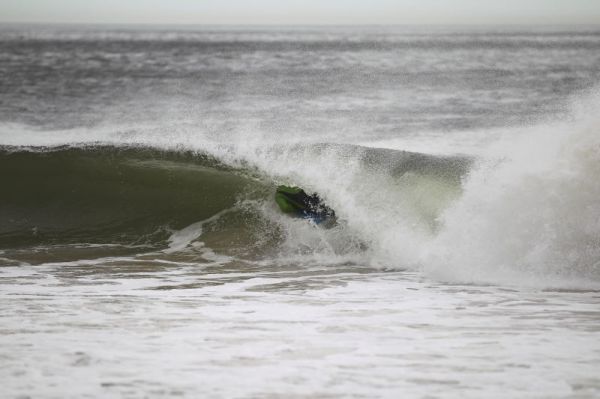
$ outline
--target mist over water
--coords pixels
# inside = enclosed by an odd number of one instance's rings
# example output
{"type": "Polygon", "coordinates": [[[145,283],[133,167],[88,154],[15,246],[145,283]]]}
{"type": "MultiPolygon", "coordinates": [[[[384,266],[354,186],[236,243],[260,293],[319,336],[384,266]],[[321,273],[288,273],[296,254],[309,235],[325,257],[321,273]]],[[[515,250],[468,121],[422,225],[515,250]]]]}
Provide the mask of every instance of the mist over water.
{"type": "Polygon", "coordinates": [[[474,168],[465,184],[463,197],[444,215],[445,230],[435,240],[443,255],[435,269],[447,278],[499,281],[508,282],[515,279],[525,284],[569,285],[568,280],[573,279],[583,286],[598,282],[598,238],[600,234],[598,220],[598,186],[594,177],[600,164],[598,133],[600,121],[593,111],[600,105],[598,94],[585,96],[583,102],[571,109],[573,116],[566,122],[546,123],[506,135],[488,148],[478,166],[474,168]],[[455,265],[451,272],[447,265],[455,265]]]}
{"type": "Polygon", "coordinates": [[[3,324],[0,351],[7,363],[0,377],[11,396],[147,396],[282,397],[292,392],[299,396],[366,397],[431,396],[464,397],[593,397],[599,393],[598,292],[600,285],[600,134],[598,82],[600,75],[600,31],[580,28],[437,28],[157,29],[89,27],[5,27],[0,28],[0,149],[0,280],[3,324]],[[338,215],[339,225],[327,230],[280,213],[272,197],[278,184],[297,185],[318,194],[338,215]],[[55,384],[75,374],[92,382],[67,388],[55,384]],[[271,386],[255,384],[269,375],[271,386]]]}

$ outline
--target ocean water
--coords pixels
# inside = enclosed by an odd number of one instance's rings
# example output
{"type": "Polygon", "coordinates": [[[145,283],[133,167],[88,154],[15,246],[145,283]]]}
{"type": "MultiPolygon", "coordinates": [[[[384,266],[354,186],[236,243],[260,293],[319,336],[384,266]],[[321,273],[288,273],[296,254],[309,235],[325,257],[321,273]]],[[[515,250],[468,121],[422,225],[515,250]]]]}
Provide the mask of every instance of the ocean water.
{"type": "Polygon", "coordinates": [[[278,398],[597,398],[600,394],[600,30],[596,27],[419,27],[251,28],[3,25],[0,31],[0,396],[8,398],[157,397],[278,398]],[[297,185],[318,194],[338,215],[338,224],[329,230],[280,213],[273,199],[278,184],[297,185]]]}

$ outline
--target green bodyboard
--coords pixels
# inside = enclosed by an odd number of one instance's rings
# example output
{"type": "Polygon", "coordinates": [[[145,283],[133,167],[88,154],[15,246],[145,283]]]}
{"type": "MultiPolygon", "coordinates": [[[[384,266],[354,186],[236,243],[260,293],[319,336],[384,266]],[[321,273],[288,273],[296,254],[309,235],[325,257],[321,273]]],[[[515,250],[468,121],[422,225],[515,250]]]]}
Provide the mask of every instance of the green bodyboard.
{"type": "Polygon", "coordinates": [[[303,190],[297,187],[291,187],[281,185],[283,186],[278,186],[275,196],[275,200],[282,212],[287,213],[295,213],[303,210],[305,207],[285,194],[293,195],[301,193],[303,190]]]}

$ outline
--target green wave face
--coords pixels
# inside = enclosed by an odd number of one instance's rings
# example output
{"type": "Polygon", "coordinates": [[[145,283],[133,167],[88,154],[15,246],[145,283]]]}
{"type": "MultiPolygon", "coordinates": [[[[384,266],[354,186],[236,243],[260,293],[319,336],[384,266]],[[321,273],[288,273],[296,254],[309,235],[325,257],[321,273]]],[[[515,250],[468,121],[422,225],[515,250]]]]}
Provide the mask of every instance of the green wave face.
{"type": "Polygon", "coordinates": [[[33,245],[81,243],[151,244],[165,241],[170,234],[169,230],[182,228],[233,206],[241,193],[258,184],[252,179],[226,167],[210,157],[189,152],[169,152],[143,148],[105,147],[58,148],[35,151],[5,147],[0,150],[0,179],[2,186],[0,201],[0,248],[12,248],[33,245]]]}
{"type": "Polygon", "coordinates": [[[461,194],[461,179],[469,170],[470,160],[354,146],[324,145],[286,149],[282,152],[268,148],[256,165],[247,160],[232,161],[243,166],[234,168],[203,152],[165,150],[136,146],[87,145],[44,148],[0,147],[0,181],[2,185],[0,200],[0,264],[33,263],[145,254],[157,251],[169,260],[202,261],[204,248],[233,259],[267,259],[276,255],[323,253],[338,255],[361,256],[372,248],[374,252],[392,238],[404,243],[399,237],[431,237],[439,230],[438,216],[461,194]],[[317,192],[336,213],[338,223],[330,230],[317,228],[306,221],[285,215],[275,203],[276,187],[281,184],[299,184],[311,192],[317,192]],[[321,162],[319,170],[329,169],[332,178],[318,180],[312,163],[321,162]],[[349,160],[353,161],[351,172],[338,176],[336,171],[343,171],[349,160]]]}

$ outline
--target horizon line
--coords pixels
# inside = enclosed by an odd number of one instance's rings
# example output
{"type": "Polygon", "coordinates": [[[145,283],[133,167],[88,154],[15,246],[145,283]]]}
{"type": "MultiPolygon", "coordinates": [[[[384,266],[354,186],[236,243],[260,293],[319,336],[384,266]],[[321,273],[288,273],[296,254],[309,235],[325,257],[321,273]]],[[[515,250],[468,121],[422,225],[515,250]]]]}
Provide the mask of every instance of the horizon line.
{"type": "Polygon", "coordinates": [[[540,23],[536,22],[528,23],[427,23],[366,23],[346,24],[324,23],[285,23],[281,24],[275,23],[246,23],[242,24],[234,23],[226,23],[210,24],[198,22],[199,23],[182,23],[170,22],[166,23],[156,22],[58,22],[36,21],[0,21],[0,25],[59,25],[66,26],[70,25],[79,26],[160,26],[187,27],[294,27],[422,27],[462,27],[511,27],[524,26],[549,27],[556,26],[589,27],[600,27],[600,23],[540,23]]]}

